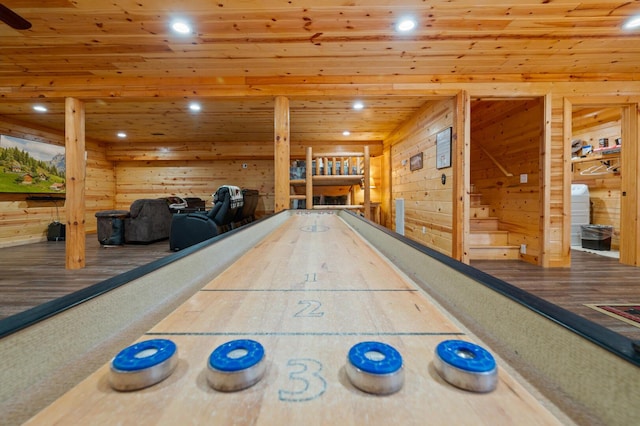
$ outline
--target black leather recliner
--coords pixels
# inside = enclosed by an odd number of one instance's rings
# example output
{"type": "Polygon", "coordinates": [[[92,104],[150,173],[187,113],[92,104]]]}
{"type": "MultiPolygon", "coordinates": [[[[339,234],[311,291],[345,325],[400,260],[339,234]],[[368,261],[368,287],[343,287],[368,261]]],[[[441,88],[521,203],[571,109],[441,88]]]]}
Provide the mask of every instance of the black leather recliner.
{"type": "Polygon", "coordinates": [[[238,211],[242,206],[242,204],[232,200],[231,188],[223,186],[218,189],[214,195],[215,202],[213,208],[206,212],[200,212],[184,214],[175,214],[171,223],[170,242],[170,249],[175,251],[183,249],[216,236],[231,229],[231,225],[238,211]]]}

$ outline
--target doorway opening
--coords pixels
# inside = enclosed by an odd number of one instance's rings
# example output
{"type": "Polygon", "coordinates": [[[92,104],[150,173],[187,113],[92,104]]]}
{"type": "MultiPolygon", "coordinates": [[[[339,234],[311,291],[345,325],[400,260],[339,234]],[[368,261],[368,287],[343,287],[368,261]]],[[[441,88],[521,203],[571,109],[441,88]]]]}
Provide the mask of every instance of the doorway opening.
{"type": "MultiPolygon", "coordinates": [[[[572,100],[565,99],[565,155],[574,157],[571,161],[570,167],[564,170],[568,175],[566,191],[571,191],[570,184],[579,180],[594,188],[592,196],[590,190],[590,222],[595,225],[599,222],[611,227],[611,243],[613,251],[619,246],[619,263],[640,267],[640,227],[636,220],[640,214],[638,176],[640,157],[638,146],[638,103],[621,103],[617,97],[593,102],[584,98],[572,100]],[[579,155],[569,154],[574,146],[579,155]],[[595,174],[596,178],[588,175],[595,174]]],[[[569,208],[565,208],[567,219],[572,216],[569,208]]]]}
{"type": "Polygon", "coordinates": [[[545,137],[545,97],[534,98],[481,99],[471,100],[470,117],[470,177],[469,254],[470,260],[494,260],[517,259],[538,265],[542,263],[543,241],[543,229],[542,198],[543,164],[542,156],[545,137]]]}
{"type": "Polygon", "coordinates": [[[622,172],[621,159],[623,146],[622,141],[622,126],[623,108],[619,105],[576,105],[572,108],[571,125],[572,130],[571,145],[571,250],[578,250],[613,258],[620,259],[622,172]]]}

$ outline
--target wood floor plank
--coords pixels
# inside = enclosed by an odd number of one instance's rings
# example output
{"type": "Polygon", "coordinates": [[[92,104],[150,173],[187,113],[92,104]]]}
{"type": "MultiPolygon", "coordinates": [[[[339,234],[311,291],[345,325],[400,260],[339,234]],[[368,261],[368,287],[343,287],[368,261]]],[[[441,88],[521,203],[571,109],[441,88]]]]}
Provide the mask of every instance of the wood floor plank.
{"type": "Polygon", "coordinates": [[[471,262],[472,266],[522,289],[634,340],[640,340],[640,328],[611,317],[585,306],[585,304],[620,304],[640,302],[640,268],[621,264],[616,259],[576,250],[571,250],[571,268],[560,268],[546,269],[517,260],[497,261],[480,260],[471,262]]]}
{"type": "Polygon", "coordinates": [[[131,244],[114,247],[105,247],[100,245],[95,234],[88,234],[86,238],[86,268],[78,270],[65,270],[65,242],[43,242],[0,249],[0,267],[3,272],[0,276],[0,320],[28,309],[71,293],[171,254],[167,240],[145,245],[135,245],[131,244]]]}

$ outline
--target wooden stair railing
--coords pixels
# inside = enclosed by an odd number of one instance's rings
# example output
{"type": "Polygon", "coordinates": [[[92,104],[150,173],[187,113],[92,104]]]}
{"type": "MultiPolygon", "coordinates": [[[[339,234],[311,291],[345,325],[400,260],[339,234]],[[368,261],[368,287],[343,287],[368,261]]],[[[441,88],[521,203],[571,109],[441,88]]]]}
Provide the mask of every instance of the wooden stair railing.
{"type": "Polygon", "coordinates": [[[498,168],[504,175],[509,177],[514,175],[513,174],[507,171],[505,167],[500,164],[497,159],[486,150],[482,145],[478,145],[479,147],[482,151],[498,168]]]}

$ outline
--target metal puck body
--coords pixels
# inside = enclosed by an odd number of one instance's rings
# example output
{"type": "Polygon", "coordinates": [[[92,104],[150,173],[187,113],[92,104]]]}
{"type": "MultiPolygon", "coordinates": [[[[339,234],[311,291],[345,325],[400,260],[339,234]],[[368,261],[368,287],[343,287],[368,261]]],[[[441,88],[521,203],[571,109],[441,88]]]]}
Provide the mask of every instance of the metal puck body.
{"type": "Polygon", "coordinates": [[[436,347],[434,361],[434,366],[436,370],[443,379],[454,386],[463,389],[475,392],[490,392],[496,388],[498,380],[498,371],[496,362],[493,356],[485,349],[475,344],[469,342],[458,340],[448,340],[442,342],[436,347]]]}
{"type": "Polygon", "coordinates": [[[227,342],[217,347],[211,354],[207,363],[207,380],[211,387],[217,390],[227,392],[241,390],[254,385],[263,377],[266,369],[265,354],[263,346],[259,343],[255,341],[246,339],[240,339],[227,342]]]}
{"type": "Polygon", "coordinates": [[[153,339],[134,344],[124,349],[118,353],[111,363],[109,380],[112,387],[120,391],[128,391],[140,389],[156,384],[168,377],[173,371],[177,365],[178,359],[178,353],[176,344],[170,340],[162,339],[153,339]]]}
{"type": "Polygon", "coordinates": [[[383,395],[395,393],[402,388],[404,381],[404,374],[402,357],[396,349],[389,345],[379,342],[362,342],[355,345],[349,350],[345,367],[347,376],[354,386],[363,391],[374,394],[383,395]]]}

